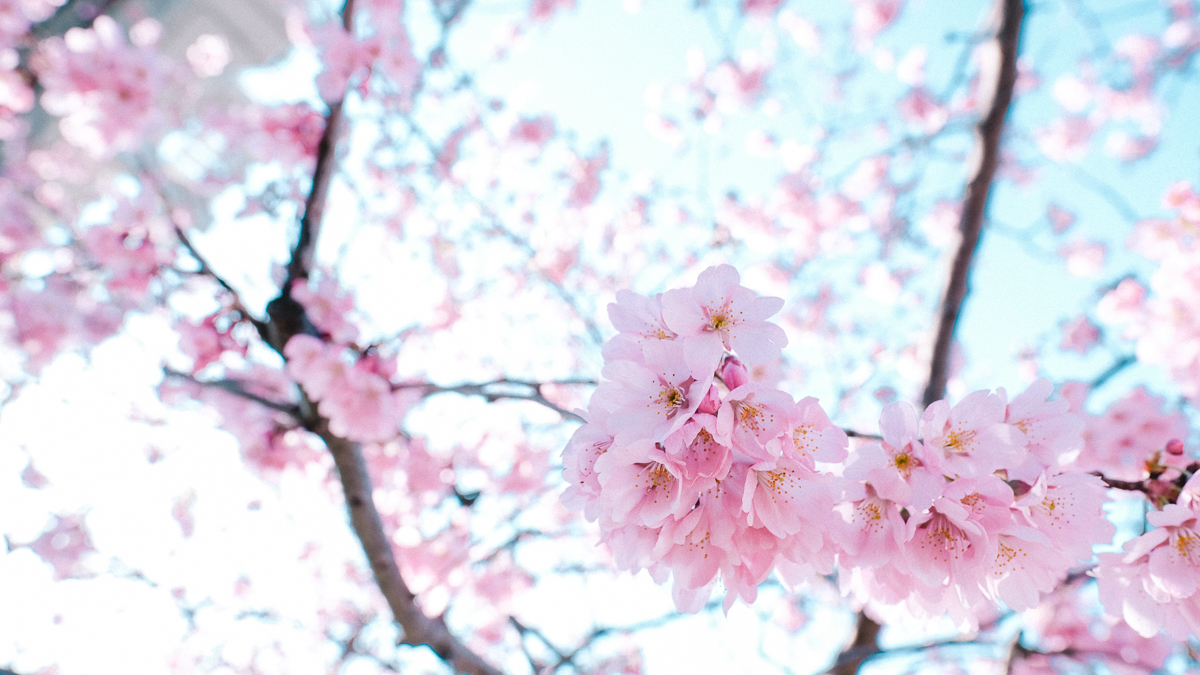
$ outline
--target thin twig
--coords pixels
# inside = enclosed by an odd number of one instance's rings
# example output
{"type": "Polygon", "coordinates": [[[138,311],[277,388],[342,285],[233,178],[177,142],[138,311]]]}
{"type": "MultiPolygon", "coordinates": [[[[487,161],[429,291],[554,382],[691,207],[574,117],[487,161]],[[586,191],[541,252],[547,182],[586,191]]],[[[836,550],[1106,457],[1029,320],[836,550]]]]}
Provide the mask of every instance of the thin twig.
{"type": "Polygon", "coordinates": [[[501,378],[490,382],[478,383],[468,383],[451,386],[444,386],[428,383],[407,383],[394,385],[393,389],[423,389],[426,397],[442,393],[455,393],[467,396],[482,396],[489,402],[503,399],[522,400],[533,402],[553,410],[568,419],[581,422],[585,421],[582,417],[557,405],[545,398],[541,388],[548,384],[571,385],[596,385],[597,381],[586,379],[570,379],[542,382],[501,378]],[[513,391],[512,387],[524,388],[524,391],[513,391]]]}
{"type": "Polygon", "coordinates": [[[142,176],[158,195],[163,204],[164,209],[176,235],[180,242],[199,266],[199,270],[193,273],[209,277],[221,286],[233,298],[231,309],[236,311],[247,320],[261,333],[265,330],[266,324],[254,316],[246,307],[236,289],[221,276],[212,267],[191,241],[183,227],[174,216],[172,205],[164,187],[159,179],[149,168],[145,163],[139,162],[140,171],[142,176]]]}
{"type": "Polygon", "coordinates": [[[276,402],[248,391],[241,381],[225,379],[208,381],[196,378],[192,375],[163,366],[164,375],[181,379],[204,387],[215,388],[289,415],[299,421],[301,420],[301,409],[295,405],[276,402]]]}
{"type": "Polygon", "coordinates": [[[531,635],[536,638],[554,654],[560,665],[565,657],[564,653],[556,646],[539,630],[525,625],[514,616],[509,616],[509,621],[519,633],[522,638],[522,646],[525,651],[526,657],[532,667],[538,672],[542,672],[541,666],[533,657],[524,646],[524,636],[531,635]]]}
{"type": "Polygon", "coordinates": [[[849,437],[854,438],[860,438],[883,441],[882,435],[859,432],[855,430],[843,428],[843,432],[849,437]]]}
{"type": "MultiPolygon", "coordinates": [[[[576,657],[600,638],[616,633],[621,634],[626,634],[662,626],[685,617],[686,615],[676,612],[622,626],[609,626],[596,628],[586,635],[576,648],[562,656],[559,662],[549,669],[552,673],[564,665],[573,664],[576,657]]],[[[722,606],[722,600],[714,599],[709,601],[701,611],[710,612],[722,606]]]]}
{"type": "Polygon", "coordinates": [[[1104,384],[1127,367],[1137,362],[1136,356],[1128,355],[1121,358],[1092,381],[1090,385],[1090,390],[1095,390],[1104,384]]]}

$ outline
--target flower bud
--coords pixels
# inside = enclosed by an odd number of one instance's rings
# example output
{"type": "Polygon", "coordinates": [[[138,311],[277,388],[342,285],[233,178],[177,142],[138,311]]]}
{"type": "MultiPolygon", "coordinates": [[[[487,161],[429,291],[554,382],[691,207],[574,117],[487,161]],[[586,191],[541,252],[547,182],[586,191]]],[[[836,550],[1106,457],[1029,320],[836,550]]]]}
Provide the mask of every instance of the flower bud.
{"type": "Polygon", "coordinates": [[[749,374],[745,366],[735,357],[731,355],[726,355],[724,360],[718,371],[718,375],[724,384],[731,390],[735,389],[750,382],[749,374]]]}

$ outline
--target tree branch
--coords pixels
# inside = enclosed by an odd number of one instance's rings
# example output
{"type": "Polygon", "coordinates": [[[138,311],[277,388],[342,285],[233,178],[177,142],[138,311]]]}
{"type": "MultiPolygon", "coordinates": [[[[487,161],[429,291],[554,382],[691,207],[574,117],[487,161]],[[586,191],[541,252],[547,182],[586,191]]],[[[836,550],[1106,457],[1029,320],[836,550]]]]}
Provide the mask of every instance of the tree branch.
{"type": "Polygon", "coordinates": [[[597,381],[586,379],[570,379],[546,382],[538,382],[503,378],[482,383],[470,383],[452,386],[444,386],[428,383],[411,383],[395,385],[394,389],[405,389],[418,388],[423,389],[426,397],[442,393],[456,393],[468,396],[476,395],[484,397],[488,402],[504,399],[522,400],[534,402],[555,411],[565,418],[581,422],[585,421],[582,417],[557,405],[545,398],[540,388],[547,384],[588,385],[596,385],[597,381]]]}
{"type": "Polygon", "coordinates": [[[878,635],[881,628],[880,624],[861,611],[858,614],[854,639],[839,655],[830,669],[826,671],[828,675],[855,675],[863,663],[870,659],[881,651],[878,645],[878,635]]]}
{"type": "MultiPolygon", "coordinates": [[[[1007,114],[1011,103],[1017,75],[1016,63],[1019,47],[1021,25],[1025,11],[1023,0],[996,0],[995,10],[999,13],[1000,23],[994,39],[999,53],[999,59],[994,88],[987,111],[977,126],[979,162],[968,182],[959,227],[961,238],[942,303],[933,354],[931,359],[929,380],[923,396],[923,405],[927,406],[943,397],[949,373],[949,355],[955,329],[967,291],[967,282],[974,254],[978,246],[988,200],[999,161],[999,150],[1007,114]]],[[[842,652],[828,672],[832,675],[855,675],[866,660],[881,652],[877,641],[880,625],[860,610],[854,639],[842,652]]]]}
{"type": "MultiPolygon", "coordinates": [[[[280,295],[266,306],[271,322],[260,333],[266,342],[281,354],[288,338],[296,334],[317,332],[308,323],[301,306],[291,295],[291,287],[298,280],[306,280],[312,268],[314,253],[318,240],[328,194],[336,166],[337,135],[343,116],[343,99],[328,104],[330,108],[325,120],[325,127],[318,145],[316,161],[312,182],[304,207],[296,242],[292,249],[280,295]]],[[[342,13],[342,24],[345,31],[352,32],[354,0],[346,0],[342,13]]]]}
{"type": "Polygon", "coordinates": [[[1098,388],[1127,367],[1136,363],[1136,357],[1132,355],[1126,355],[1118,360],[1105,371],[1095,378],[1090,384],[1089,391],[1098,388]]]}
{"type": "Polygon", "coordinates": [[[373,501],[371,480],[359,445],[331,433],[326,418],[316,417],[305,426],[321,437],[330,451],[338,471],[353,529],[361,543],[379,588],[403,631],[402,643],[418,646],[428,646],[459,673],[471,675],[500,675],[500,671],[488,664],[453,635],[442,617],[428,617],[418,608],[415,596],[403,580],[395,559],[391,543],[384,530],[382,521],[373,501]]]}
{"type": "Polygon", "coordinates": [[[192,375],[163,366],[164,375],[181,379],[201,386],[220,389],[226,392],[289,415],[301,422],[301,411],[298,406],[276,402],[248,391],[240,381],[227,379],[211,381],[197,379],[192,375]]]}
{"type": "Polygon", "coordinates": [[[257,318],[246,308],[237,290],[212,268],[206,259],[193,244],[183,228],[174,215],[171,202],[161,181],[143,162],[138,162],[141,175],[157,194],[162,202],[168,218],[176,235],[180,242],[199,266],[199,270],[195,273],[211,278],[227,292],[232,297],[233,301],[231,308],[239,313],[255,327],[261,335],[266,328],[266,324],[257,318]]]}
{"type": "Polygon", "coordinates": [[[1000,25],[994,40],[1000,53],[995,88],[990,93],[992,102],[977,127],[979,162],[968,183],[959,225],[961,238],[942,303],[936,340],[930,367],[930,378],[922,399],[925,406],[943,397],[949,374],[949,354],[956,326],[968,289],[968,278],[974,254],[978,246],[988,201],[999,160],[999,150],[1007,114],[1011,104],[1016,80],[1021,24],[1025,13],[1024,0],[996,0],[996,8],[1000,15],[1000,25]]]}

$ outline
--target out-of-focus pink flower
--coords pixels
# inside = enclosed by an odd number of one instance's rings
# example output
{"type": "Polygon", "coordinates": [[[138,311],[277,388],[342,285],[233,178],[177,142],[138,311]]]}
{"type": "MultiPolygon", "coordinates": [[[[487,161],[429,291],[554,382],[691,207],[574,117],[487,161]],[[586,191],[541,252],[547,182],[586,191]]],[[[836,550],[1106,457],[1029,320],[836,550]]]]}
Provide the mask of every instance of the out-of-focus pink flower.
{"type": "Polygon", "coordinates": [[[1098,341],[1099,331],[1089,320],[1085,315],[1081,315],[1073,320],[1062,323],[1063,338],[1060,347],[1065,350],[1072,350],[1082,354],[1087,353],[1098,341]]]}

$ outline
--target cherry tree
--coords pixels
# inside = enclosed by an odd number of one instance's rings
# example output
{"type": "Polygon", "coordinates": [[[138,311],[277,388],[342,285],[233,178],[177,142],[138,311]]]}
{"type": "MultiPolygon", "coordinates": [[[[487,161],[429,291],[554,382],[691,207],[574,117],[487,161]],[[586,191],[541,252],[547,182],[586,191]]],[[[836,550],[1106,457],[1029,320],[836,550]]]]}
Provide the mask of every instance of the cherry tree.
{"type": "Polygon", "coordinates": [[[1200,439],[1200,211],[1193,56],[1200,47],[1200,11],[1191,0],[1140,2],[805,3],[794,0],[530,0],[348,0],[343,4],[263,0],[256,24],[180,37],[166,10],[131,0],[0,0],[2,166],[0,231],[5,405],[0,422],[0,672],[51,675],[104,672],[294,672],[630,673],[703,667],[723,648],[757,671],[854,673],[861,669],[1192,672],[1200,642],[1200,439]],[[267,64],[231,35],[259,30],[287,41],[267,64]]]}

